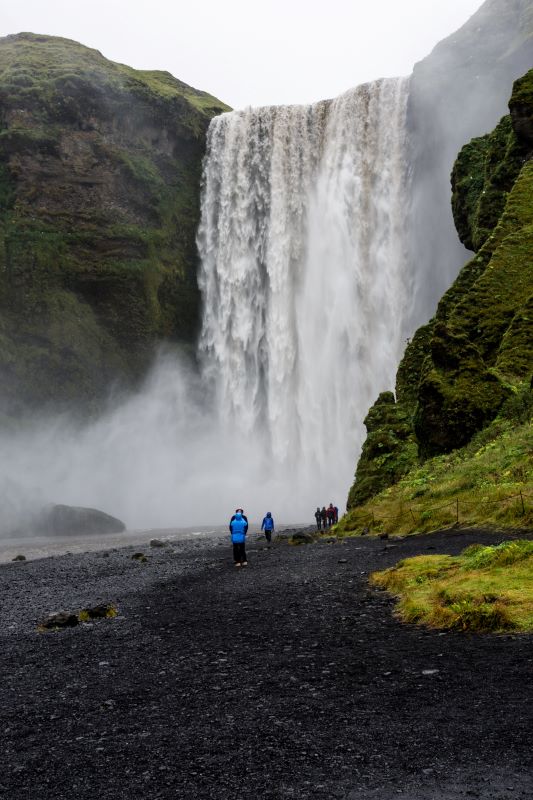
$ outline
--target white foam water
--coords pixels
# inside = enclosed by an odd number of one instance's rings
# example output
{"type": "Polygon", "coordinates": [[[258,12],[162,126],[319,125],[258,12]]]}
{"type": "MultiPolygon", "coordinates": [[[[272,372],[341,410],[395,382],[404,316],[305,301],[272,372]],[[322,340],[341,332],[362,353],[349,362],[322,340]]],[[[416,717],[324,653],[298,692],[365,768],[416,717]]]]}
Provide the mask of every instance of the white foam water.
{"type": "Polygon", "coordinates": [[[232,112],[213,119],[209,128],[198,241],[203,312],[198,354],[201,375],[168,353],[158,361],[141,392],[116,405],[92,424],[80,426],[65,418],[40,420],[2,435],[0,470],[1,529],[25,529],[24,514],[51,502],[98,507],[122,519],[130,528],[221,524],[236,507],[244,507],[251,519],[261,520],[267,509],[277,518],[311,521],[315,506],[332,502],[343,508],[363,436],[363,418],[379,391],[391,388],[403,344],[402,326],[411,295],[406,250],[409,179],[406,155],[406,109],[409,80],[382,80],[353,89],[337,99],[308,106],[273,107],[232,112]]]}
{"type": "Polygon", "coordinates": [[[403,346],[402,331],[410,293],[406,238],[408,179],[405,122],[409,80],[396,78],[359,86],[336,99],[309,106],[271,107],[226,113],[214,119],[209,129],[198,244],[201,259],[200,284],[203,296],[203,323],[200,348],[204,379],[210,384],[221,426],[231,426],[263,452],[266,477],[273,468],[295,495],[304,497],[308,507],[335,498],[341,505],[351,481],[362,436],[362,419],[379,391],[391,388],[403,346]]]}

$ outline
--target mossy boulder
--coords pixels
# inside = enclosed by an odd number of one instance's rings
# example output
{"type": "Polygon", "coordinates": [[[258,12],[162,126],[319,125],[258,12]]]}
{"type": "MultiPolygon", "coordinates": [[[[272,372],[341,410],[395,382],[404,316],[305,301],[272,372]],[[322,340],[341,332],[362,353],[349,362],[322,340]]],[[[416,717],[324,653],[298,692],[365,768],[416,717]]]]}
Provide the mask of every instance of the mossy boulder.
{"type": "Polygon", "coordinates": [[[527,151],[527,144],[516,136],[510,116],[505,116],[491,134],[473,140],[462,149],[455,163],[452,173],[452,210],[457,231],[462,242],[468,249],[478,251],[486,241],[497,224],[505,206],[506,199],[523,165],[527,151]]]}
{"type": "Polygon", "coordinates": [[[4,406],[18,408],[20,403],[61,405],[97,399],[114,382],[133,382],[141,376],[158,342],[163,338],[184,342],[193,341],[198,321],[199,294],[196,282],[195,233],[199,215],[200,177],[206,130],[212,116],[228,109],[220,101],[183,83],[164,72],[140,71],[108,61],[99,53],[69,40],[25,33],[0,39],[0,376],[4,406]]]}
{"type": "Polygon", "coordinates": [[[416,463],[417,449],[410,414],[401,404],[397,404],[393,392],[382,392],[364,420],[368,432],[357,467],[355,482],[350,491],[347,504],[348,509],[360,504],[375,494],[394,483],[416,463]]]}

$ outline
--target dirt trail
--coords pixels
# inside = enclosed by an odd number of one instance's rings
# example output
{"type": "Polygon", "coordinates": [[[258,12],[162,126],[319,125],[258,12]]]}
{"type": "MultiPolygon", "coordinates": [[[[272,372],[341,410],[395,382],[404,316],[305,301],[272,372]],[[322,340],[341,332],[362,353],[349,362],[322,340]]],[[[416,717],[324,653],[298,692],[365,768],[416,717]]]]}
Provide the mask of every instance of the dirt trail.
{"type": "Polygon", "coordinates": [[[249,544],[249,568],[233,569],[228,544],[190,545],[151,551],[148,565],[132,562],[130,550],[65,557],[1,566],[0,662],[3,679],[0,727],[1,750],[0,796],[12,799],[66,800],[178,798],[220,800],[296,799],[393,800],[525,799],[533,796],[531,761],[533,636],[468,636],[440,633],[402,625],[392,617],[393,605],[386,595],[368,589],[367,573],[419,552],[457,552],[472,541],[494,542],[495,536],[481,532],[453,532],[413,538],[394,544],[364,538],[296,547],[249,544]],[[69,596],[71,601],[116,601],[120,618],[47,635],[33,632],[33,619],[69,596]],[[19,609],[23,622],[6,624],[19,609]]]}

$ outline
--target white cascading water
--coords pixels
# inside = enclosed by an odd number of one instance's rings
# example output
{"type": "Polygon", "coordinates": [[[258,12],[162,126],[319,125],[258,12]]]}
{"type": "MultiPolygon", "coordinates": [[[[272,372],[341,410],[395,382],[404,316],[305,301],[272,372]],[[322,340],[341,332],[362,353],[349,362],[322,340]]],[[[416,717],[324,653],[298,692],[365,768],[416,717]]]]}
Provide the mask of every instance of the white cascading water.
{"type": "Polygon", "coordinates": [[[403,347],[402,334],[409,295],[406,242],[407,195],[406,112],[409,79],[386,79],[358,87],[333,100],[309,106],[271,107],[232,112],[214,118],[209,128],[198,244],[201,258],[200,283],[203,296],[203,322],[200,351],[204,377],[211,385],[221,425],[230,426],[265,457],[265,480],[276,474],[296,506],[309,509],[332,500],[342,507],[351,481],[363,431],[362,420],[380,390],[390,389],[403,347]]]}
{"type": "Polygon", "coordinates": [[[80,425],[70,418],[43,418],[3,432],[0,438],[0,533],[27,528],[27,518],[48,502],[93,506],[122,518],[130,528],[224,523],[235,508],[243,505],[253,521],[271,509],[278,523],[313,521],[313,509],[331,501],[343,508],[364,433],[362,420],[379,391],[393,387],[395,370],[403,348],[403,328],[410,292],[405,243],[408,187],[405,126],[408,80],[383,80],[354,89],[335,100],[308,106],[251,109],[215,117],[209,129],[198,243],[201,258],[200,281],[203,297],[203,325],[199,347],[200,375],[174,353],[163,353],[139,394],[110,404],[108,412],[90,424],[80,425]]]}

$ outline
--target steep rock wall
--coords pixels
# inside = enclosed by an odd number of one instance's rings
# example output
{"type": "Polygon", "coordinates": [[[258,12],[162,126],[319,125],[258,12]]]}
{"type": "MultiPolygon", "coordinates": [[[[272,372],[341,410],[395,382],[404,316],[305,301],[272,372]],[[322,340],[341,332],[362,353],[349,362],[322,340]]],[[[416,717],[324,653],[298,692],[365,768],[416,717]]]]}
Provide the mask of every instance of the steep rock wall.
{"type": "MultiPolygon", "coordinates": [[[[457,275],[468,254],[457,238],[449,202],[449,176],[458,152],[465,142],[492,129],[507,111],[507,104],[514,82],[533,65],[533,0],[487,0],[462,28],[438,44],[430,55],[416,65],[412,74],[408,118],[410,133],[414,191],[411,212],[412,259],[418,278],[415,282],[411,326],[408,333],[425,322],[440,298],[457,275]]],[[[464,245],[472,250],[472,242],[464,239],[464,245]]]]}
{"type": "Polygon", "coordinates": [[[462,239],[478,249],[475,257],[469,261],[439,303],[435,317],[418,331],[408,345],[397,374],[396,399],[391,394],[381,395],[366,421],[368,434],[348,502],[349,508],[357,505],[399,479],[417,460],[461,447],[468,442],[474,433],[493,419],[505,401],[519,385],[529,383],[533,369],[533,198],[532,124],[533,120],[533,70],[515,82],[509,106],[512,113],[500,121],[493,133],[473,140],[460,151],[453,172],[453,208],[458,232],[462,239]]]}
{"type": "Polygon", "coordinates": [[[199,300],[196,278],[195,231],[198,223],[201,164],[209,119],[228,108],[210,95],[195,90],[164,72],[141,72],[106,60],[100,53],[68,40],[25,33],[0,39],[0,392],[4,410],[15,414],[22,404],[59,406],[98,398],[114,382],[131,382],[140,377],[160,337],[192,342],[197,328],[199,300]]]}

